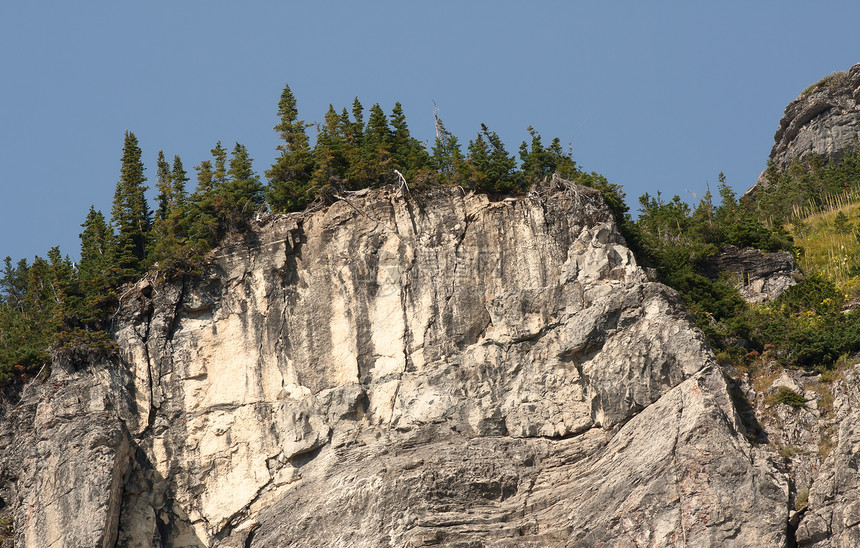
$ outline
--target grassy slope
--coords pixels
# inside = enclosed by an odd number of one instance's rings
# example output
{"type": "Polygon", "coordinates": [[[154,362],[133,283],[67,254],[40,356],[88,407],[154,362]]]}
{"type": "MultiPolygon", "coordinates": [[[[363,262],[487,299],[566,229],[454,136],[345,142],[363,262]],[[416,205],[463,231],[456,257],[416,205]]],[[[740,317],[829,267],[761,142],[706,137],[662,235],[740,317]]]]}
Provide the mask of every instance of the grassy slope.
{"type": "Polygon", "coordinates": [[[854,233],[853,228],[860,227],[860,207],[857,203],[836,206],[831,210],[813,214],[803,219],[801,223],[795,223],[787,227],[794,237],[796,246],[803,248],[804,252],[800,259],[800,266],[806,274],[819,274],[835,283],[839,289],[847,295],[854,296],[860,292],[860,277],[851,274],[851,267],[857,263],[860,258],[860,243],[854,233]],[[840,212],[847,217],[849,229],[841,232],[836,227],[834,221],[840,212]]]}

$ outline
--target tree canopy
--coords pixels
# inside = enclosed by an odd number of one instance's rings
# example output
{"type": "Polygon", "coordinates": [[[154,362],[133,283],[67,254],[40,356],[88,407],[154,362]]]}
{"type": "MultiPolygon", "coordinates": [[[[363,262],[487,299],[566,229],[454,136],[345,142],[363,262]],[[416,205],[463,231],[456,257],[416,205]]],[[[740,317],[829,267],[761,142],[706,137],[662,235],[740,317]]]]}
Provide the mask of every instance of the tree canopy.
{"type": "Polygon", "coordinates": [[[278,159],[265,171],[265,183],[256,172],[248,149],[237,141],[230,151],[217,140],[208,157],[195,164],[196,186],[190,193],[185,184],[190,180],[180,157],[159,150],[155,164],[154,209],[149,207],[142,151],[133,131],[124,134],[119,173],[109,220],[92,206],[85,215],[80,236],[80,262],[74,263],[56,247],[31,262],[6,259],[0,280],[0,379],[21,372],[25,374],[46,361],[49,347],[80,344],[102,348],[111,346],[106,330],[117,308],[123,284],[132,283],[152,267],[168,277],[195,274],[209,252],[226,234],[247,230],[251,216],[264,209],[278,213],[300,211],[314,203],[327,204],[339,193],[407,181],[411,190],[429,185],[456,185],[468,190],[496,193],[521,193],[554,173],[601,190],[617,215],[629,221],[621,189],[598,174],[582,172],[556,137],[548,147],[534,128],[527,128],[530,144],[523,142],[518,157],[508,152],[499,135],[483,124],[464,151],[457,137],[446,130],[440,118],[436,117],[436,138],[431,147],[413,136],[402,103],[395,102],[388,115],[378,102],[366,110],[357,96],[348,109],[330,105],[317,125],[303,121],[293,91],[286,84],[278,102],[275,131],[280,139],[278,159]]]}

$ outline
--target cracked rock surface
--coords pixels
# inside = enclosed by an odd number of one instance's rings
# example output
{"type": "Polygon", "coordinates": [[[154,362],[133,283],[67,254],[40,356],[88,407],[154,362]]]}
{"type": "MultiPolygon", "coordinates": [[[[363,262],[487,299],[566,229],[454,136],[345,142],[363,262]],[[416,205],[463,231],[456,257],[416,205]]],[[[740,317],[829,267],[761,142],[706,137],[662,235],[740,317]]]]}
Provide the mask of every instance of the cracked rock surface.
{"type": "Polygon", "coordinates": [[[860,545],[860,473],[860,404],[860,365],[844,373],[844,377],[837,381],[833,389],[834,398],[833,437],[831,441],[834,446],[822,464],[817,478],[809,489],[809,505],[798,517],[797,539],[798,545],[819,548],[833,548],[860,545]]]}
{"type": "Polygon", "coordinates": [[[756,303],[772,301],[795,284],[800,277],[800,269],[791,252],[785,251],[767,253],[752,247],[738,248],[732,245],[727,245],[720,249],[719,253],[708,259],[701,269],[702,273],[712,279],[723,279],[735,287],[747,302],[756,303]]]}
{"type": "MultiPolygon", "coordinates": [[[[175,281],[147,278],[124,298],[114,334],[121,351],[121,363],[96,365],[74,372],[72,386],[109,386],[114,403],[85,403],[62,416],[83,430],[96,423],[116,426],[116,436],[103,436],[111,458],[90,459],[94,446],[77,458],[90,464],[94,481],[71,481],[73,493],[89,489],[108,502],[92,507],[90,523],[105,523],[101,545],[134,546],[786,546],[788,511],[788,481],[759,450],[750,445],[714,356],[673,290],[648,281],[618,234],[612,215],[597,192],[557,180],[536,194],[498,201],[445,186],[414,194],[388,189],[370,190],[314,212],[267,217],[250,231],[223,244],[201,276],[175,281]]],[[[76,508],[33,501],[36,486],[61,466],[36,460],[6,474],[18,477],[19,514],[60,521],[79,518],[76,508]]],[[[59,412],[38,398],[47,385],[30,388],[35,416],[59,412]]],[[[56,546],[97,545],[71,531],[56,546]]],[[[51,452],[72,442],[55,429],[51,452]]],[[[21,545],[41,545],[26,528],[19,533],[21,545]]]]}

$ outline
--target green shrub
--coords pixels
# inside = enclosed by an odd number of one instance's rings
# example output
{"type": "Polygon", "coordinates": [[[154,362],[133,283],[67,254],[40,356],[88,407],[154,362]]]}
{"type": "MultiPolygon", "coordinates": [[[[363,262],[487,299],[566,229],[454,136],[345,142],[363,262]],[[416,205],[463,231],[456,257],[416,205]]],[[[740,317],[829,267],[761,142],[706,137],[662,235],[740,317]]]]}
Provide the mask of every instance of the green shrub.
{"type": "Polygon", "coordinates": [[[805,407],[808,400],[798,393],[784,386],[779,388],[778,391],[767,398],[766,403],[770,405],[785,404],[795,408],[805,407]]]}

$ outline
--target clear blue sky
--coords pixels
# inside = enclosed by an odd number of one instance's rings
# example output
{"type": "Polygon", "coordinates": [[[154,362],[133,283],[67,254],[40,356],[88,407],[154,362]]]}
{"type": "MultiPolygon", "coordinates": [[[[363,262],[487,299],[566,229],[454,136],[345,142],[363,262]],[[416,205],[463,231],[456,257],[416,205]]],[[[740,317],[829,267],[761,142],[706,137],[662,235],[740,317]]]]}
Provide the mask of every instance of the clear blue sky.
{"type": "Polygon", "coordinates": [[[433,138],[433,99],[447,127],[467,143],[484,121],[515,152],[531,124],[545,137],[572,141],[576,162],[623,186],[632,210],[642,192],[676,194],[689,201],[722,171],[739,193],[754,183],[765,164],[783,108],[809,84],[860,61],[860,2],[731,1],[727,2],[596,1],[276,2],[31,2],[7,0],[0,3],[0,189],[0,257],[33,258],[55,245],[76,258],[80,227],[91,203],[108,215],[119,171],[124,130],[132,130],[139,138],[152,188],[158,149],[181,156],[189,174],[219,139],[230,149],[236,140],[247,146],[261,175],[276,156],[276,105],[286,82],[296,94],[302,119],[320,121],[330,102],[340,110],[358,96],[366,108],[378,101],[387,112],[401,100],[413,134],[424,141],[433,138]]]}

